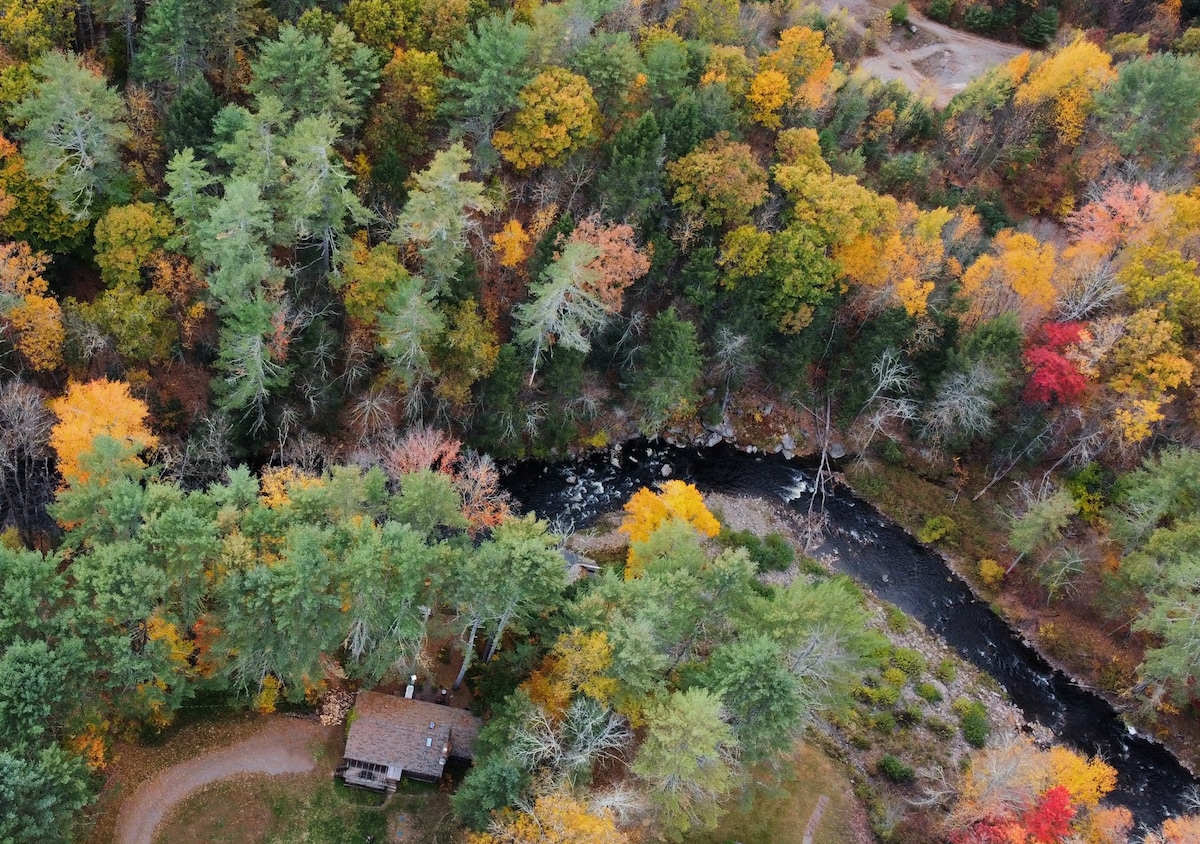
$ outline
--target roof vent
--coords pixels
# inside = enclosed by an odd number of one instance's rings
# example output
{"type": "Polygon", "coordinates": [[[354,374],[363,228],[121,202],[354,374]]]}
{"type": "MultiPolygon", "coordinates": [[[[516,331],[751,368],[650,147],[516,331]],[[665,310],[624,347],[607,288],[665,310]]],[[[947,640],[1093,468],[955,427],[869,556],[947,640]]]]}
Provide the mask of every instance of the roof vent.
{"type": "Polygon", "coordinates": [[[431,729],[431,730],[435,728],[435,722],[432,722],[432,720],[429,724],[429,729],[431,729]]]}

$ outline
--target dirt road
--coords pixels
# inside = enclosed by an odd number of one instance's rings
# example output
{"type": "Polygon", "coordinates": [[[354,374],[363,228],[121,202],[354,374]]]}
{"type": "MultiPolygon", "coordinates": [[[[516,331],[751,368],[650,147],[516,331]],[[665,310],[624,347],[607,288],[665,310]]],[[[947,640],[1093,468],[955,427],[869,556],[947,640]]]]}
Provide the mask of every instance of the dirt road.
{"type": "MultiPolygon", "coordinates": [[[[910,9],[909,19],[916,32],[893,27],[891,36],[877,45],[878,54],[859,61],[859,68],[867,74],[889,80],[899,80],[917,94],[930,97],[936,106],[943,107],[974,78],[989,68],[1007,61],[1024,51],[1023,47],[997,42],[934,22],[910,9]]],[[[822,8],[827,13],[838,7],[846,9],[863,26],[876,16],[887,11],[889,3],[870,0],[822,0],[822,8]]]]}
{"type": "Polygon", "coordinates": [[[250,738],[226,748],[209,753],[167,769],[140,787],[122,806],[117,823],[116,844],[151,844],[155,829],[174,805],[196,790],[209,783],[235,775],[249,773],[271,774],[306,773],[314,768],[315,762],[311,747],[325,739],[331,729],[312,722],[280,717],[250,738]]]}

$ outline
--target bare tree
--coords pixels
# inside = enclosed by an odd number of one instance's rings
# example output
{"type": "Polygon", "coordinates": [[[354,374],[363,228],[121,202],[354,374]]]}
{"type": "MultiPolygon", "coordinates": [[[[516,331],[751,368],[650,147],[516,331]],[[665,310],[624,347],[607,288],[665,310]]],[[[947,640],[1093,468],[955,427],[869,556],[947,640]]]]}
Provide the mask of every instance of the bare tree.
{"type": "Polygon", "coordinates": [[[969,440],[990,432],[994,424],[995,401],[990,395],[999,382],[998,376],[985,362],[977,361],[966,372],[955,372],[944,379],[938,387],[934,398],[924,413],[924,435],[938,444],[962,440],[969,440]]]}
{"type": "Polygon", "coordinates": [[[53,525],[46,515],[45,508],[53,496],[53,464],[48,442],[55,417],[46,406],[42,390],[13,378],[0,386],[0,505],[0,524],[9,519],[16,526],[24,541],[31,542],[36,531],[53,525]]]}

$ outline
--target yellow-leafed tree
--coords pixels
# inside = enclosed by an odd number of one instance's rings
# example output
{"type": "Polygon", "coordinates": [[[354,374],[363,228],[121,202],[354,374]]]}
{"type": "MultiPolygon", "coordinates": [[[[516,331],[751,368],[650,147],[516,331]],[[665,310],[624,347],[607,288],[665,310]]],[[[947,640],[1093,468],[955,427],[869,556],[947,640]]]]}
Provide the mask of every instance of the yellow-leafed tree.
{"type": "MultiPolygon", "coordinates": [[[[629,536],[631,544],[645,541],[662,525],[671,519],[686,523],[707,537],[717,536],[721,525],[704,504],[702,496],[695,486],[678,480],[664,482],[661,492],[656,494],[644,487],[637,491],[624,506],[626,516],[619,529],[629,536]]],[[[631,547],[627,560],[626,577],[636,577],[640,572],[631,547]]]]}
{"type": "Polygon", "coordinates": [[[153,447],[159,441],[146,425],[148,409],[144,402],[131,396],[127,383],[102,379],[84,383],[71,382],[65,395],[48,403],[60,421],[51,430],[50,445],[57,454],[60,473],[68,485],[86,482],[90,476],[80,463],[80,456],[91,450],[97,437],[106,436],[135,445],[140,449],[153,447]]]}
{"type": "Polygon", "coordinates": [[[592,813],[585,804],[566,793],[555,793],[539,796],[530,812],[505,811],[493,823],[489,831],[468,836],[469,844],[627,844],[629,839],[617,829],[610,815],[606,812],[600,814],[592,813]]]}
{"type": "Polygon", "coordinates": [[[592,90],[586,78],[559,67],[551,67],[534,78],[520,93],[521,107],[513,119],[511,128],[498,131],[493,135],[493,143],[502,156],[519,171],[544,166],[555,166],[564,162],[570,154],[593,140],[600,122],[599,109],[592,90]]]}

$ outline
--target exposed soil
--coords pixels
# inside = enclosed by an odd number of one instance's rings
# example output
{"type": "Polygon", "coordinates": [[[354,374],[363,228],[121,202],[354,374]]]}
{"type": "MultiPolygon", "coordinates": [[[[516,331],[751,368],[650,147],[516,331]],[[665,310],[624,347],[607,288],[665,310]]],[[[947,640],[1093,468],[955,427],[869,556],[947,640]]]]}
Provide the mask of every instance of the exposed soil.
{"type": "Polygon", "coordinates": [[[260,732],[232,746],[205,754],[167,769],[142,785],[121,807],[115,840],[120,844],[151,844],[155,829],[176,803],[210,783],[239,775],[259,773],[272,775],[305,773],[315,768],[314,748],[319,749],[335,728],[322,727],[318,723],[280,716],[270,721],[260,732]]]}
{"type": "MultiPolygon", "coordinates": [[[[908,28],[894,27],[888,40],[877,43],[877,54],[859,61],[860,72],[886,80],[899,80],[917,95],[929,96],[937,107],[943,107],[973,79],[989,68],[1007,61],[1025,50],[1021,47],[994,41],[931,21],[910,8],[908,28]]],[[[822,10],[827,13],[844,7],[861,26],[888,10],[890,3],[873,0],[821,0],[822,10]]]]}

